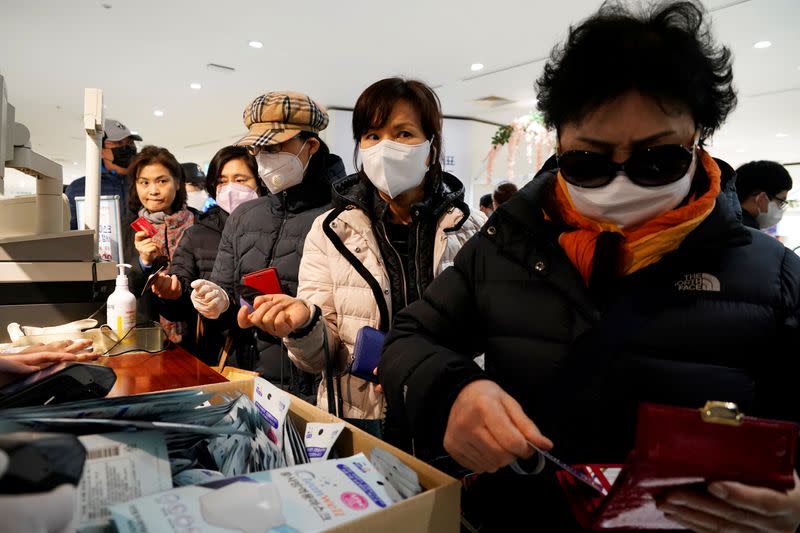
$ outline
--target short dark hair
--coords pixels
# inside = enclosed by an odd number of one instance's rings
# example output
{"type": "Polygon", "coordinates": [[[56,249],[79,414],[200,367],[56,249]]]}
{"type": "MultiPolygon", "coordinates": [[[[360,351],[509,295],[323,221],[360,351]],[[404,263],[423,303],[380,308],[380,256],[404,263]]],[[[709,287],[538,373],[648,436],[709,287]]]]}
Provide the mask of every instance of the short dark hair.
{"type": "Polygon", "coordinates": [[[184,207],[186,200],[185,178],[182,167],[173,154],[163,147],[151,146],[145,146],[132,160],[128,168],[129,194],[129,208],[134,212],[138,212],[142,207],[136,188],[136,183],[139,173],[144,167],[154,164],[161,164],[169,171],[171,176],[179,181],[175,198],[170,207],[173,212],[179,211],[184,207]]]}
{"type": "Polygon", "coordinates": [[[619,1],[606,1],[597,12],[577,26],[571,27],[566,42],[555,47],[541,77],[536,82],[538,105],[547,126],[558,129],[565,124],[578,122],[589,112],[631,90],[636,90],[655,99],[662,106],[679,104],[686,106],[700,129],[702,139],[709,137],[722,123],[735,106],[737,99],[732,83],[731,51],[725,46],[716,46],[711,35],[705,11],[697,2],[686,1],[653,3],[650,9],[636,14],[619,1]]]}
{"type": "Polygon", "coordinates": [[[259,177],[257,165],[255,158],[251,155],[246,147],[242,146],[226,146],[219,150],[213,157],[209,165],[206,180],[205,188],[210,197],[216,198],[216,190],[222,171],[227,163],[233,160],[242,160],[251,172],[258,184],[258,191],[261,196],[267,194],[267,189],[259,177]]]}
{"type": "Polygon", "coordinates": [[[441,172],[442,142],[442,130],[443,118],[440,101],[433,89],[423,82],[414,79],[409,80],[398,77],[391,77],[375,82],[362,92],[354,106],[352,121],[353,137],[356,144],[354,155],[354,166],[358,167],[357,162],[358,150],[361,137],[369,131],[383,126],[388,119],[396,102],[400,100],[406,100],[419,114],[424,134],[432,143],[431,169],[437,172],[441,172]]]}
{"type": "Polygon", "coordinates": [[[493,206],[492,198],[492,194],[486,194],[482,196],[481,197],[479,201],[479,206],[482,207],[492,208],[493,206]]]}
{"type": "Polygon", "coordinates": [[[791,190],[793,184],[791,176],[785,167],[778,162],[762,160],[747,163],[739,167],[736,172],[736,188],[740,203],[753,195],[764,191],[771,199],[783,191],[791,190]]]}
{"type": "Polygon", "coordinates": [[[494,201],[497,205],[501,205],[510,199],[518,190],[517,186],[509,182],[505,182],[498,185],[495,190],[492,196],[494,201]]]}

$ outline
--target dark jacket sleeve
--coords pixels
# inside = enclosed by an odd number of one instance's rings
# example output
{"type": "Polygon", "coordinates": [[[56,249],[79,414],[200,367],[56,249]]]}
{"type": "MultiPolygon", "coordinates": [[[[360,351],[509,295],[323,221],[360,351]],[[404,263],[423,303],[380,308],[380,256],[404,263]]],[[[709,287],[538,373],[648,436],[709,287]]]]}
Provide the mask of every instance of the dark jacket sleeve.
{"type": "Polygon", "coordinates": [[[75,197],[79,195],[78,188],[79,190],[79,181],[84,178],[79,178],[70,183],[64,194],[67,196],[70,210],[70,230],[77,230],[77,218],[75,197]]]}
{"type": "Polygon", "coordinates": [[[475,323],[477,316],[474,289],[474,265],[478,237],[474,238],[457,254],[454,266],[446,270],[432,282],[421,299],[409,306],[397,315],[385,343],[378,374],[386,396],[390,412],[406,425],[412,436],[419,444],[441,448],[450,410],[456,397],[466,385],[476,380],[489,378],[473,359],[481,350],[480,330],[475,323]]]}
{"type": "Polygon", "coordinates": [[[237,279],[235,279],[237,259],[234,248],[234,243],[238,237],[239,227],[239,217],[231,216],[226,220],[210,280],[220,286],[228,295],[230,302],[229,308],[217,319],[226,327],[236,325],[236,316],[239,310],[239,303],[236,289],[237,279]]]}
{"type": "Polygon", "coordinates": [[[175,300],[159,299],[159,306],[160,314],[171,321],[188,321],[193,315],[193,307],[190,300],[191,288],[190,283],[200,276],[194,251],[197,245],[194,238],[195,233],[190,227],[183,236],[173,254],[169,273],[176,275],[181,285],[182,292],[181,297],[175,300]]]}

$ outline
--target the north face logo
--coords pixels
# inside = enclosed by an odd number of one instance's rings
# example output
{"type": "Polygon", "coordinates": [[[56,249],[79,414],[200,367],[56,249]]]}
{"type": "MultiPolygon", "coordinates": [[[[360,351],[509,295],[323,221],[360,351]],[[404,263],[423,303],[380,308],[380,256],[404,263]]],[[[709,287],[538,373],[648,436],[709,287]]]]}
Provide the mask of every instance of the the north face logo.
{"type": "Polygon", "coordinates": [[[680,291],[695,291],[716,292],[720,292],[721,288],[719,279],[711,274],[705,273],[693,273],[691,274],[686,274],[683,279],[676,282],[675,287],[680,291]]]}

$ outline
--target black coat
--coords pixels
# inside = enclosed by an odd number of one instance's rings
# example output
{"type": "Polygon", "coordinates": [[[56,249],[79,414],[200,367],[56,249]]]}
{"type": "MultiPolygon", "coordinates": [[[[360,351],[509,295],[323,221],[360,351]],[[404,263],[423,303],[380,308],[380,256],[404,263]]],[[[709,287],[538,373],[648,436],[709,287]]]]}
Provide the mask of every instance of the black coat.
{"type": "MultiPolygon", "coordinates": [[[[800,420],[800,404],[795,393],[800,295],[800,259],[774,239],[743,227],[731,168],[721,161],[723,188],[711,215],[685,239],[679,249],[647,268],[609,283],[603,291],[589,292],[580,275],[557,243],[563,229],[545,220],[541,212],[553,189],[554,172],[544,171],[493,214],[480,233],[464,246],[453,267],[434,280],[422,299],[396,317],[378,370],[391,409],[402,414],[419,446],[440,450],[451,404],[464,386],[477,379],[492,379],[521,403],[527,414],[555,444],[554,453],[568,462],[623,462],[632,445],[637,405],[644,401],[696,407],[711,399],[735,401],[746,414],[800,420]],[[476,353],[485,353],[485,372],[471,360],[476,353]]],[[[480,518],[497,524],[505,518],[553,520],[553,530],[565,531],[571,522],[551,472],[523,479],[505,469],[496,474],[483,475],[464,501],[467,511],[491,511],[480,518]]]]}
{"type": "MultiPolygon", "coordinates": [[[[334,182],[346,176],[343,163],[337,155],[329,154],[323,171],[315,175],[307,174],[301,184],[276,195],[271,194],[246,203],[235,210],[226,223],[211,279],[227,292],[232,305],[222,319],[235,322],[241,295],[240,287],[243,275],[269,267],[277,269],[284,293],[294,296],[297,292],[298,272],[306,236],[314,220],[331,208],[331,189],[334,182]]],[[[257,361],[248,361],[241,357],[243,350],[238,351],[236,365],[256,370],[263,376],[277,385],[282,384],[296,394],[313,397],[316,392],[312,378],[303,375],[303,384],[298,383],[297,372],[285,354],[281,340],[253,328],[259,357],[257,361]]]]}
{"type": "Polygon", "coordinates": [[[187,322],[188,330],[181,345],[191,353],[209,365],[216,365],[229,328],[233,330],[237,329],[235,324],[225,324],[221,321],[211,320],[203,320],[203,334],[199,340],[196,338],[197,322],[200,317],[191,303],[190,296],[192,289],[190,285],[192,281],[199,279],[210,279],[217,255],[224,226],[229,216],[225,210],[218,206],[213,206],[207,212],[200,214],[194,225],[187,229],[174,253],[169,273],[177,276],[181,284],[182,296],[177,300],[160,300],[160,314],[169,320],[187,322]]]}

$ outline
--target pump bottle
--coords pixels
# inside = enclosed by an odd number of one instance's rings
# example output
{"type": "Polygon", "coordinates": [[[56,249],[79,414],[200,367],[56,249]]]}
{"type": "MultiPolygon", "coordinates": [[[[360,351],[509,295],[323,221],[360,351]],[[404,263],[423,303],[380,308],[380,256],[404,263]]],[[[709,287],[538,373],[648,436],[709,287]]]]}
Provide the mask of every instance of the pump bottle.
{"type": "Polygon", "coordinates": [[[136,297],[128,290],[128,278],[125,272],[125,268],[131,269],[131,265],[127,264],[118,264],[119,273],[116,278],[116,287],[114,292],[108,297],[107,304],[107,324],[116,334],[118,339],[121,339],[129,330],[135,326],[136,320],[136,297]]]}

